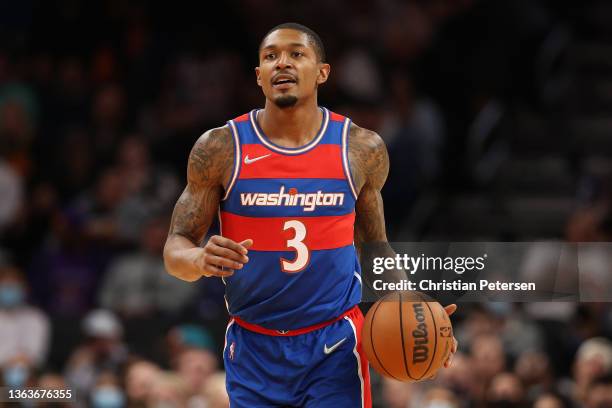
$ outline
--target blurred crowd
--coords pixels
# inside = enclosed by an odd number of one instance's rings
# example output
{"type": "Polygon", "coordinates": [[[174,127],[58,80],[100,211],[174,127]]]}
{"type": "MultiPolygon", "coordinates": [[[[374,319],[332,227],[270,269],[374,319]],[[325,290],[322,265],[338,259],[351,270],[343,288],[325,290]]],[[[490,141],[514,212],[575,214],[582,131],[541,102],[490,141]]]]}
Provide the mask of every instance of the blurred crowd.
{"type": "MultiPolygon", "coordinates": [[[[186,6],[109,0],[91,2],[26,0],[0,6],[0,329],[0,384],[74,388],[81,406],[106,407],[132,406],[227,407],[220,361],[226,317],[222,283],[209,279],[187,284],[166,274],[161,254],[173,205],[184,184],[187,155],[196,138],[205,131],[264,103],[254,78],[258,43],[267,30],[281,22],[296,21],[310,26],[322,36],[332,68],[330,80],[320,90],[320,103],[381,134],[391,156],[391,173],[383,194],[390,239],[474,239],[474,234],[492,239],[554,238],[577,242],[610,240],[611,160],[599,160],[596,173],[571,161],[570,210],[545,233],[543,229],[524,235],[499,229],[476,234],[476,229],[501,222],[470,222],[465,236],[452,222],[472,219],[464,214],[443,222],[446,231],[429,222],[433,210],[452,214],[452,194],[469,192],[484,195],[498,214],[500,170],[513,156],[511,133],[524,110],[555,121],[568,117],[564,102],[568,64],[560,50],[566,28],[584,34],[584,22],[569,1],[403,0],[317,1],[243,0],[186,6]]],[[[457,408],[470,407],[603,408],[612,406],[612,317],[608,304],[461,305],[456,327],[461,347],[452,369],[442,371],[433,383],[407,385],[374,377],[375,404],[381,407],[457,408]]],[[[563,121],[551,131],[529,139],[563,136],[563,121]]],[[[583,153],[562,152],[564,160],[583,153]]],[[[544,152],[555,149],[547,140],[544,152]]],[[[544,190],[554,186],[545,179],[544,190]]],[[[591,17],[609,22],[595,13],[591,17]]]]}
{"type": "MultiPolygon", "coordinates": [[[[489,302],[462,304],[453,325],[460,346],[450,368],[440,370],[433,381],[405,383],[381,377],[372,370],[373,403],[375,407],[400,408],[607,408],[612,406],[612,310],[609,303],[572,303],[568,302],[522,303],[489,302]]],[[[211,327],[201,323],[177,323],[156,333],[150,331],[160,322],[136,319],[121,312],[100,308],[90,310],[80,320],[72,318],[71,323],[78,332],[64,360],[54,366],[49,355],[62,348],[59,342],[71,342],[69,338],[61,337],[51,342],[52,332],[62,328],[52,326],[50,316],[27,300],[28,285],[23,274],[14,267],[2,267],[0,271],[0,364],[2,368],[1,384],[11,387],[68,388],[77,396],[76,401],[55,406],[128,407],[193,407],[214,408],[229,407],[220,360],[222,336],[212,336],[211,327]]]]}
{"type": "MultiPolygon", "coordinates": [[[[72,347],[66,360],[61,367],[54,369],[47,363],[54,344],[50,341],[52,328],[49,317],[40,309],[26,302],[27,285],[22,274],[14,268],[2,268],[0,273],[0,364],[2,368],[1,385],[12,388],[31,387],[42,389],[69,389],[74,399],[62,403],[23,404],[23,406],[94,407],[190,407],[223,408],[228,406],[229,402],[225,388],[225,375],[219,366],[215,341],[204,326],[193,324],[177,324],[164,333],[158,333],[161,351],[154,360],[145,358],[137,344],[128,342],[125,335],[125,323],[114,313],[106,309],[92,309],[80,320],[72,321],[80,333],[77,344],[72,347]]],[[[157,339],[145,338],[140,341],[151,342],[157,339]]]]}

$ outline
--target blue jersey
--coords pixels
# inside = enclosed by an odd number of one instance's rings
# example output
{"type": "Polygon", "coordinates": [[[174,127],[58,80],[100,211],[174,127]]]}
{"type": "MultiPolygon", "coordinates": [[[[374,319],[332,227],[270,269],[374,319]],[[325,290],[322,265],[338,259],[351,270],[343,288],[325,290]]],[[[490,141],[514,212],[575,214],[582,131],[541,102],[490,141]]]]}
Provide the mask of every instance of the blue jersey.
{"type": "Polygon", "coordinates": [[[252,324],[279,331],[294,330],[334,319],[358,303],[361,297],[361,272],[353,242],[356,194],[348,161],[348,133],[351,121],[322,107],[323,119],[319,132],[311,142],[299,148],[288,148],[276,145],[266,137],[256,121],[257,109],[228,122],[233,134],[235,150],[234,170],[221,204],[219,217],[222,235],[238,242],[251,238],[254,244],[249,251],[249,262],[225,280],[227,305],[230,314],[252,324]]]}

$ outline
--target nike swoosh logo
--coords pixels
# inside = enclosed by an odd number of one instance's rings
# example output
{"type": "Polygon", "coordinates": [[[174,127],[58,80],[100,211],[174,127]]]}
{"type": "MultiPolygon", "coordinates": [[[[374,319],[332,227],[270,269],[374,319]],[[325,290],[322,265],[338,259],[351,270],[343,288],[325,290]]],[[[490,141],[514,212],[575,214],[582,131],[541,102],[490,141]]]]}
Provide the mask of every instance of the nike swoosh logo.
{"type": "Polygon", "coordinates": [[[339,347],[346,341],[346,337],[345,337],[330,347],[328,348],[326,344],[324,346],[324,353],[326,354],[330,354],[336,350],[339,347]]]}
{"type": "Polygon", "coordinates": [[[272,154],[268,154],[261,156],[250,159],[248,155],[245,156],[244,163],[246,164],[250,164],[257,161],[265,158],[271,155],[272,154]]]}

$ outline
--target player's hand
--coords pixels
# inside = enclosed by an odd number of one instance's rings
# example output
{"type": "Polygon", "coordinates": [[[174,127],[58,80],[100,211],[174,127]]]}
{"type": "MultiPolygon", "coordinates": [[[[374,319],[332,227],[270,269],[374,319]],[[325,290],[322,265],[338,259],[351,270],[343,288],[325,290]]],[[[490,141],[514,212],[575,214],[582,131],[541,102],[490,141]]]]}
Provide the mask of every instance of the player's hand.
{"type": "Polygon", "coordinates": [[[233,275],[234,270],[242,268],[245,263],[249,261],[248,255],[248,249],[253,245],[253,239],[248,239],[238,243],[228,238],[217,235],[212,235],[202,250],[196,260],[196,264],[202,272],[202,276],[209,277],[215,276],[220,277],[225,277],[233,275]]]}
{"type": "MultiPolygon", "coordinates": [[[[447,368],[451,365],[453,357],[456,352],[458,348],[458,342],[454,336],[453,334],[453,347],[451,348],[451,352],[448,357],[444,364],[444,367],[447,368]]],[[[457,309],[457,305],[455,304],[450,304],[444,308],[448,315],[449,316],[451,316],[457,309]]]]}
{"type": "MultiPolygon", "coordinates": [[[[453,335],[453,345],[450,353],[447,359],[444,364],[444,368],[447,368],[451,366],[453,357],[456,352],[458,348],[458,342],[453,335]]],[[[444,308],[449,317],[457,310],[457,304],[450,304],[444,308]]],[[[433,380],[437,377],[437,372],[426,378],[429,380],[433,380]]]]}

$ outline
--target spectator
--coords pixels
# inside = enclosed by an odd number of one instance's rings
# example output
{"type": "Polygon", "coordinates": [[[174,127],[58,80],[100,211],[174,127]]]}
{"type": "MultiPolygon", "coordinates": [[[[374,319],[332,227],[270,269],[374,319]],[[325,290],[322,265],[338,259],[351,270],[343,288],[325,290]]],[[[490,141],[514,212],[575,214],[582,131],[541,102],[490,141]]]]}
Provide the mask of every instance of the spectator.
{"type": "Polygon", "coordinates": [[[34,367],[42,365],[45,361],[49,345],[49,338],[50,324],[46,315],[38,309],[28,304],[27,299],[28,289],[23,274],[17,269],[11,266],[0,267],[0,367],[15,359],[21,359],[27,367],[34,367]]]}
{"type": "Polygon", "coordinates": [[[67,387],[63,376],[58,373],[51,372],[47,372],[39,375],[37,386],[44,389],[66,389],[67,387]]]}
{"type": "Polygon", "coordinates": [[[572,405],[563,397],[555,393],[548,392],[541,395],[534,401],[533,408],[572,408],[572,405]]]}
{"type": "Polygon", "coordinates": [[[384,402],[386,403],[388,408],[417,408],[421,406],[422,392],[422,387],[416,383],[401,382],[396,380],[385,377],[383,381],[382,393],[384,402]]]}
{"type": "Polygon", "coordinates": [[[29,86],[24,84],[12,83],[0,87],[0,154],[8,160],[14,167],[18,173],[24,175],[29,173],[32,165],[31,161],[30,150],[36,128],[38,112],[38,104],[36,95],[29,86]]]}
{"type": "Polygon", "coordinates": [[[585,408],[607,408],[612,406],[612,375],[608,374],[607,375],[599,377],[592,382],[587,395],[585,403],[585,408]]]}
{"type": "Polygon", "coordinates": [[[455,330],[457,338],[462,345],[470,346],[476,339],[497,333],[501,330],[501,326],[502,320],[496,318],[492,312],[482,305],[469,306],[469,313],[467,313],[465,321],[455,330]]]}
{"type": "Polygon", "coordinates": [[[457,396],[465,400],[471,400],[476,399],[484,394],[483,388],[484,384],[474,375],[473,368],[473,361],[471,357],[460,351],[458,351],[453,358],[452,365],[447,369],[439,371],[438,379],[439,383],[453,390],[457,396]]]}
{"type": "Polygon", "coordinates": [[[35,371],[30,362],[26,357],[21,355],[13,358],[3,365],[2,370],[1,383],[10,388],[14,388],[31,387],[36,381],[34,376],[35,371]]]}
{"type": "Polygon", "coordinates": [[[505,372],[495,376],[492,381],[489,389],[487,395],[488,406],[504,408],[519,408],[525,406],[525,400],[524,389],[518,377],[514,374],[505,372]]]}
{"type": "Polygon", "coordinates": [[[129,407],[145,407],[148,400],[156,383],[158,376],[162,374],[161,370],[157,365],[145,360],[138,360],[128,364],[125,375],[125,388],[129,407]]]}
{"type": "Polygon", "coordinates": [[[217,359],[213,353],[204,349],[190,349],[181,353],[178,359],[176,372],[185,385],[189,401],[193,400],[195,401],[199,400],[201,391],[207,382],[217,369],[217,359]]]}
{"type": "Polygon", "coordinates": [[[423,400],[423,408],[459,408],[459,403],[456,397],[452,391],[442,387],[435,386],[426,391],[423,400]]]}
{"type": "Polygon", "coordinates": [[[168,407],[186,407],[188,402],[188,387],[181,377],[171,372],[162,372],[156,377],[147,402],[147,407],[155,407],[159,406],[168,407]]]}
{"type": "MultiPolygon", "coordinates": [[[[37,383],[36,387],[40,389],[51,390],[69,390],[66,384],[64,379],[61,375],[57,373],[48,372],[40,375],[37,383]]],[[[70,408],[75,405],[70,401],[64,403],[57,401],[52,402],[41,402],[37,408],[70,408]]]]}
{"type": "Polygon", "coordinates": [[[130,242],[137,242],[142,232],[143,227],[147,220],[155,214],[166,212],[174,203],[175,199],[179,193],[179,182],[174,173],[158,163],[154,165],[148,144],[140,136],[132,135],[123,140],[117,153],[116,168],[124,185],[125,195],[117,209],[117,233],[122,240],[130,242]]]}
{"type": "Polygon", "coordinates": [[[16,220],[15,218],[19,210],[23,204],[24,182],[21,176],[4,160],[0,156],[0,196],[3,198],[0,201],[0,235],[6,227],[16,220]]]}
{"type": "MultiPolygon", "coordinates": [[[[202,390],[202,395],[204,403],[203,407],[210,408],[229,408],[229,397],[226,390],[225,383],[225,372],[217,372],[209,377],[205,383],[202,390]]],[[[195,406],[191,406],[188,408],[198,408],[195,406]]]]}
{"type": "Polygon", "coordinates": [[[522,353],[528,351],[532,352],[543,348],[543,337],[542,330],[533,321],[529,319],[521,309],[510,304],[502,302],[488,302],[487,305],[490,308],[501,305],[507,308],[505,312],[498,311],[498,317],[502,320],[501,336],[504,347],[505,353],[512,358],[516,358],[522,353]]]}
{"type": "Polygon", "coordinates": [[[505,370],[506,365],[504,351],[501,340],[496,336],[491,334],[489,335],[484,335],[475,339],[472,343],[471,348],[471,356],[473,363],[473,374],[479,382],[486,383],[505,370]]]}
{"type": "MultiPolygon", "coordinates": [[[[83,122],[88,114],[88,109],[91,105],[90,98],[91,85],[87,80],[85,72],[85,63],[82,58],[72,55],[61,59],[55,64],[56,78],[52,91],[48,108],[46,113],[50,118],[45,122],[52,130],[63,125],[83,122]]],[[[49,137],[45,134],[44,138],[49,137]]]]}
{"type": "Polygon", "coordinates": [[[127,348],[122,341],[123,329],[120,322],[111,312],[100,309],[89,313],[83,320],[83,333],[86,341],[73,352],[68,361],[66,369],[67,382],[81,395],[88,395],[93,388],[99,375],[104,372],[118,373],[120,368],[126,361],[128,354],[127,348]]]}
{"type": "Polygon", "coordinates": [[[612,372],[612,344],[607,338],[596,337],[587,340],[583,342],[577,352],[574,364],[573,371],[575,383],[574,396],[577,401],[586,401],[590,387],[593,382],[597,377],[607,375],[612,372]]]}
{"type": "Polygon", "coordinates": [[[526,351],[519,356],[514,367],[514,372],[525,386],[529,395],[533,396],[538,394],[544,390],[552,388],[554,384],[554,377],[551,370],[550,361],[548,357],[545,353],[532,351],[526,351]]]}
{"type": "Polygon", "coordinates": [[[73,211],[66,211],[53,219],[52,225],[53,231],[52,239],[47,240],[44,246],[35,256],[30,267],[30,277],[36,297],[45,310],[55,316],[76,318],[85,313],[93,307],[96,298],[95,294],[100,276],[108,260],[109,252],[105,249],[96,246],[87,238],[85,221],[79,214],[73,211]]]}
{"type": "Polygon", "coordinates": [[[197,284],[188,283],[171,276],[166,272],[162,258],[162,254],[165,237],[167,233],[167,218],[158,217],[149,220],[141,233],[140,248],[114,259],[110,265],[100,291],[100,303],[104,307],[121,314],[124,318],[154,316],[158,313],[168,315],[177,313],[183,310],[193,298],[197,291],[197,284]]]}
{"type": "Polygon", "coordinates": [[[172,328],[168,333],[166,338],[169,361],[172,367],[177,367],[180,356],[185,352],[192,349],[203,349],[212,352],[215,350],[215,345],[211,335],[204,327],[193,324],[184,324],[172,328]]]}
{"type": "Polygon", "coordinates": [[[91,123],[93,140],[98,164],[103,166],[108,165],[111,161],[117,144],[121,137],[125,124],[125,94],[122,86],[116,83],[101,86],[94,95],[91,112],[92,123],[91,123]]]}
{"type": "Polygon", "coordinates": [[[126,196],[126,186],[121,173],[115,168],[110,167],[105,169],[99,177],[93,194],[87,194],[77,201],[71,209],[82,221],[86,237],[93,240],[118,244],[120,237],[118,231],[118,214],[119,208],[126,196]]]}
{"type": "Polygon", "coordinates": [[[91,392],[90,401],[90,406],[94,408],[121,408],[125,406],[125,397],[117,378],[112,372],[103,372],[97,379],[95,387],[91,392]]]}
{"type": "Polygon", "coordinates": [[[53,167],[52,174],[54,180],[54,184],[57,188],[63,202],[69,202],[76,199],[93,184],[94,180],[95,165],[94,158],[94,149],[90,142],[90,136],[87,128],[72,125],[62,132],[60,142],[53,146],[54,157],[46,159],[51,161],[53,167]]]}

